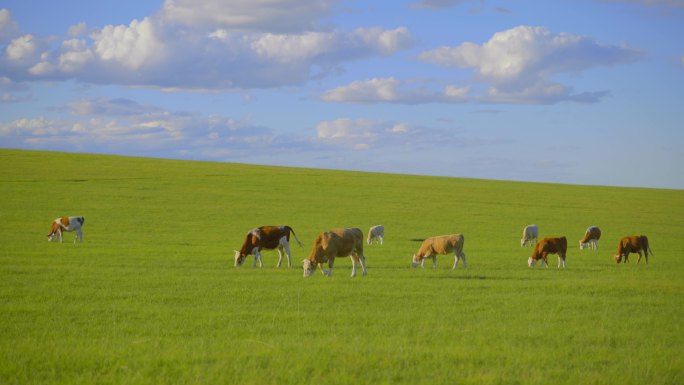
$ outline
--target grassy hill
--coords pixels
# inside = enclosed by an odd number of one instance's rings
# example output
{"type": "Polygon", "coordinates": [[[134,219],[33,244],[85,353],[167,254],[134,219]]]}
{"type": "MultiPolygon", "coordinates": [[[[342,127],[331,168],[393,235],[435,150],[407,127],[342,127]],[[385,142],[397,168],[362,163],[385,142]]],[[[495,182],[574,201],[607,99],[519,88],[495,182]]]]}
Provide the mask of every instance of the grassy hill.
{"type": "Polygon", "coordinates": [[[302,169],[107,156],[0,150],[0,384],[155,384],[208,384],[397,383],[654,384],[683,383],[684,268],[682,264],[684,223],[684,191],[542,184],[302,169]],[[332,279],[318,274],[303,280],[301,265],[316,234],[334,227],[360,227],[364,232],[377,223],[386,226],[385,245],[365,248],[369,276],[350,278],[351,260],[337,259],[332,279]],[[264,269],[253,269],[250,258],[242,268],[232,267],[232,255],[249,229],[267,224],[292,226],[305,248],[293,244],[294,268],[275,269],[277,252],[264,252],[264,269]],[[554,255],[549,269],[528,269],[526,262],[531,250],[519,246],[522,228],[531,222],[538,224],[541,236],[567,235],[569,244],[567,270],[557,270],[554,255]],[[469,269],[450,270],[454,256],[439,256],[437,269],[410,269],[410,258],[425,237],[463,232],[469,269]],[[615,265],[611,258],[621,236],[646,233],[655,254],[648,264],[615,265]],[[64,245],[44,241],[52,219],[64,215],[84,215],[84,244],[72,245],[73,234],[67,233],[64,245]],[[578,241],[588,226],[597,224],[604,232],[597,251],[578,249],[578,241]]]}

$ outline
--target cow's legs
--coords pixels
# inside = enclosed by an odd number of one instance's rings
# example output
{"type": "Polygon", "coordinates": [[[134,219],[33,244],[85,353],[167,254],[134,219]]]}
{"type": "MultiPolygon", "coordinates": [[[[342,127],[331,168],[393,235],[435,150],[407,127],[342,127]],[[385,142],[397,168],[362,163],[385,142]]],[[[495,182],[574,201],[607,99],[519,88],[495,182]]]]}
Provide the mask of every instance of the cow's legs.
{"type": "Polygon", "coordinates": [[[353,254],[350,256],[352,263],[352,270],[351,277],[355,277],[356,275],[356,261],[358,258],[359,257],[353,254]]]}
{"type": "Polygon", "coordinates": [[[329,268],[329,269],[326,275],[330,277],[332,277],[332,274],[334,262],[334,258],[329,258],[328,264],[329,268]]]}
{"type": "Polygon", "coordinates": [[[436,269],[436,255],[432,255],[432,257],[431,257],[433,261],[433,269],[436,269]]]}
{"type": "Polygon", "coordinates": [[[459,257],[461,259],[463,260],[463,264],[464,270],[467,266],[466,265],[466,257],[465,253],[461,252],[460,257],[459,256],[459,255],[455,253],[454,256],[455,256],[455,260],[452,270],[456,269],[457,266],[459,261],[459,257]]]}
{"type": "Polygon", "coordinates": [[[281,245],[280,244],[277,248],[277,249],[279,256],[279,257],[276,268],[277,267],[278,269],[281,265],[283,258],[283,246],[281,245]]]}
{"type": "Polygon", "coordinates": [[[79,240],[82,244],[83,240],[82,231],[80,228],[75,230],[76,236],[74,240],[74,243],[76,243],[76,240],[79,240]]]}
{"type": "Polygon", "coordinates": [[[561,264],[564,269],[566,268],[566,261],[565,257],[561,257],[559,254],[558,259],[558,267],[556,268],[560,268],[561,266],[561,264]]]}
{"type": "Polygon", "coordinates": [[[292,261],[290,248],[289,246],[289,242],[285,242],[284,247],[285,252],[287,256],[288,262],[288,268],[291,268],[292,264],[291,259],[292,261]]]}
{"type": "Polygon", "coordinates": [[[382,236],[379,237],[380,241],[380,244],[383,245],[384,245],[384,237],[382,236]]]}
{"type": "Polygon", "coordinates": [[[642,257],[642,255],[641,251],[637,251],[638,256],[637,259],[637,264],[639,264],[642,257]]]}
{"type": "Polygon", "coordinates": [[[351,255],[352,260],[352,264],[353,268],[352,273],[352,277],[356,276],[356,262],[358,261],[360,264],[363,272],[363,276],[367,276],[367,271],[365,263],[365,256],[362,254],[360,255],[355,252],[351,255]]]}
{"type": "Polygon", "coordinates": [[[259,250],[255,250],[255,254],[253,267],[256,268],[257,262],[258,261],[260,265],[260,269],[261,268],[263,267],[263,263],[261,254],[259,250]]]}

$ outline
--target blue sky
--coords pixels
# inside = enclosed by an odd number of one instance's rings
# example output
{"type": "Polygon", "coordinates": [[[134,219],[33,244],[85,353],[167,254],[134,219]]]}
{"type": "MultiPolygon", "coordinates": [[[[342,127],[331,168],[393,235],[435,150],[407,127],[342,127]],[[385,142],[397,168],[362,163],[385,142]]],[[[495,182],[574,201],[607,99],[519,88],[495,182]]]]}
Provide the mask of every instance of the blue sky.
{"type": "Polygon", "coordinates": [[[577,0],[573,1],[459,0],[358,1],[328,0],[247,0],[69,1],[0,0],[0,147],[125,155],[510,180],[684,189],[684,0],[577,0]]]}

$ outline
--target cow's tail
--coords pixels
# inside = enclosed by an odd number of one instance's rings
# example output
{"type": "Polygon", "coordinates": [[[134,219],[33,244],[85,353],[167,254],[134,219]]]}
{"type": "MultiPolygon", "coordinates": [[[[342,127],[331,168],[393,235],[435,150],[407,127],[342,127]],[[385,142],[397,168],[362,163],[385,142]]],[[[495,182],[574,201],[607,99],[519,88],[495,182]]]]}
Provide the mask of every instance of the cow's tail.
{"type": "Polygon", "coordinates": [[[291,227],[287,226],[287,227],[294,237],[296,241],[299,245],[299,246],[303,248],[303,245],[299,240],[296,235],[294,231],[291,227]]]}
{"type": "Polygon", "coordinates": [[[645,236],[643,236],[646,242],[645,242],[646,244],[644,248],[644,252],[646,253],[650,252],[651,256],[653,256],[654,255],[650,247],[650,244],[647,237],[645,236]]]}

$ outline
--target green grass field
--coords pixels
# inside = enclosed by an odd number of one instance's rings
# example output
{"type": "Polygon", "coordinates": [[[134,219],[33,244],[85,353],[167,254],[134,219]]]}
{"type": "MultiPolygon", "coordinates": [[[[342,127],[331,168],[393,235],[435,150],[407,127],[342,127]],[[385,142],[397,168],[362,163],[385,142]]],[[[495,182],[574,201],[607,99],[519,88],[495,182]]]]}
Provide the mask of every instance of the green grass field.
{"type": "Polygon", "coordinates": [[[684,265],[684,191],[559,185],[284,168],[103,156],[0,150],[0,384],[653,384],[684,384],[684,265]],[[360,227],[364,232],[377,223],[386,226],[386,245],[365,248],[369,275],[352,279],[350,258],[337,259],[333,277],[302,278],[302,263],[316,234],[334,227],[360,227]],[[293,246],[294,268],[275,269],[277,252],[264,252],[264,269],[252,269],[252,258],[242,268],[233,268],[232,255],[249,229],[267,224],[292,226],[305,247],[293,246]],[[424,237],[463,232],[469,269],[452,271],[453,256],[438,257],[438,268],[410,269],[410,259],[424,237]],[[550,257],[551,269],[526,267],[530,249],[519,246],[523,226],[536,222],[542,236],[566,235],[569,243],[567,270],[556,270],[556,256],[550,257]],[[616,265],[611,259],[621,236],[646,233],[655,252],[649,263],[616,265]],[[63,244],[45,242],[51,220],[61,215],[84,215],[84,243],[73,245],[73,233],[67,233],[63,244]],[[588,226],[597,224],[604,232],[597,251],[578,249],[578,241],[588,226]]]}

